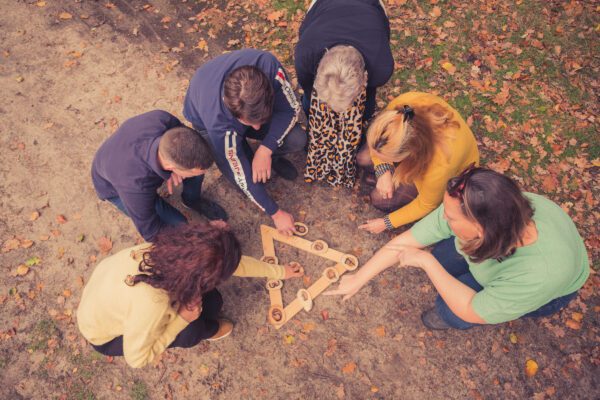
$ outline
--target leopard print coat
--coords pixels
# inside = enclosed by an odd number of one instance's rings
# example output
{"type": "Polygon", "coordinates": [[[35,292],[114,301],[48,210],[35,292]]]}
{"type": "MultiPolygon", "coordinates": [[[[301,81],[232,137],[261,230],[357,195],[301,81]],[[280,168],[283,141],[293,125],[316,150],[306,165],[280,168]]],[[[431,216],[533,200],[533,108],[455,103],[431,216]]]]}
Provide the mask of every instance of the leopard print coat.
{"type": "Polygon", "coordinates": [[[366,88],[363,88],[361,93],[347,110],[341,113],[335,112],[325,103],[319,99],[315,89],[312,93],[308,122],[309,129],[308,136],[308,153],[304,176],[305,182],[324,181],[333,186],[353,187],[356,177],[356,156],[361,139],[363,128],[363,116],[365,108],[366,88]]]}

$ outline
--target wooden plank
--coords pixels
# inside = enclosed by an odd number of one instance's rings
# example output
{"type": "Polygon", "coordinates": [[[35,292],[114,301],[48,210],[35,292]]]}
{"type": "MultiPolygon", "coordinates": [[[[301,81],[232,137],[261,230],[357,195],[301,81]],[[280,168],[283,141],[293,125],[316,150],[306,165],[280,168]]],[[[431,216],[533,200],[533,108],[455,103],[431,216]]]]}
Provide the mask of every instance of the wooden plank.
{"type": "Polygon", "coordinates": [[[275,251],[273,237],[271,233],[273,231],[269,227],[265,225],[261,225],[261,236],[262,240],[263,252],[265,256],[275,256],[275,251]]]}

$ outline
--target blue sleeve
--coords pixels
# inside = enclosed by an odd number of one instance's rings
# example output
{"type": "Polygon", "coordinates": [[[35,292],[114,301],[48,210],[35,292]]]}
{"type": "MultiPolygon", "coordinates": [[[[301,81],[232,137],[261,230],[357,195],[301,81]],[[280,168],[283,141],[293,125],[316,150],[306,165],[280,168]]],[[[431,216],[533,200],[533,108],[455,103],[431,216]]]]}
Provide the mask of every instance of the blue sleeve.
{"type": "Polygon", "coordinates": [[[215,149],[217,159],[221,172],[233,180],[246,196],[269,215],[275,214],[279,208],[273,199],[271,199],[262,183],[254,183],[252,179],[252,166],[244,151],[243,146],[244,138],[232,129],[223,131],[209,131],[209,135],[215,149]]]}
{"type": "Polygon", "coordinates": [[[273,113],[269,125],[269,129],[261,144],[274,151],[283,144],[285,138],[293,128],[297,122],[300,106],[296,98],[291,85],[288,81],[285,73],[283,67],[279,66],[276,73],[273,83],[274,87],[274,102],[273,113]]]}
{"type": "Polygon", "coordinates": [[[320,60],[314,52],[304,50],[303,46],[300,42],[295,49],[295,67],[297,79],[304,92],[304,94],[310,96],[313,88],[317,66],[320,60]]]}
{"type": "Polygon", "coordinates": [[[134,193],[128,192],[122,192],[117,190],[120,198],[129,216],[132,220],[138,231],[147,242],[152,242],[156,235],[165,225],[157,214],[155,206],[156,198],[158,195],[154,192],[138,192],[134,193]]]}

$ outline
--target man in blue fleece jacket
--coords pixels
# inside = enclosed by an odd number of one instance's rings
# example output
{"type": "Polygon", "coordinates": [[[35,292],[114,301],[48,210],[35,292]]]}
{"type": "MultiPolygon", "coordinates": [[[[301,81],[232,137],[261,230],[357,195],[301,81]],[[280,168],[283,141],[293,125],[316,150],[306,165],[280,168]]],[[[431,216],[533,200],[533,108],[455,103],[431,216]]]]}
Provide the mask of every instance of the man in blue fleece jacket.
{"type": "Polygon", "coordinates": [[[212,220],[226,219],[226,213],[219,205],[200,196],[200,187],[194,182],[194,177],[201,176],[214,163],[210,148],[206,140],[193,130],[183,125],[176,117],[165,111],[155,110],[129,119],[122,124],[119,129],[102,144],[94,157],[91,174],[95,189],[100,199],[109,201],[132,219],[136,227],[145,240],[151,242],[158,232],[166,226],[174,226],[187,222],[185,216],[161,198],[157,193],[157,189],[166,181],[170,193],[173,186],[181,182],[193,181],[184,188],[182,195],[182,201],[184,205],[197,211],[212,220]]]}
{"type": "MultiPolygon", "coordinates": [[[[262,210],[271,216],[277,229],[286,234],[292,234],[294,227],[294,217],[281,209],[266,191],[264,185],[271,175],[271,166],[283,179],[294,180],[298,174],[291,163],[281,156],[288,153],[304,150],[306,143],[306,132],[296,123],[300,108],[281,63],[271,53],[253,49],[243,49],[222,55],[208,62],[198,69],[191,81],[185,98],[183,114],[201,134],[207,138],[212,147],[214,158],[223,175],[237,187],[262,210]],[[261,143],[254,155],[245,138],[259,139],[261,143]]],[[[201,182],[203,178],[199,177],[184,182],[184,188],[189,184],[201,182]]]]}

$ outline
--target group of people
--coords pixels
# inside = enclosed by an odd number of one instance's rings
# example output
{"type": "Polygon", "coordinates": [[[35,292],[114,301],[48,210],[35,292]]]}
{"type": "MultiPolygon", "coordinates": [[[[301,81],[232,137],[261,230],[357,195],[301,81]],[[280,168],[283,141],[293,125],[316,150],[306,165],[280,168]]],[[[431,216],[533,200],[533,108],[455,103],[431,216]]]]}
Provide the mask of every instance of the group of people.
{"type": "Polygon", "coordinates": [[[215,341],[230,335],[234,323],[219,316],[223,301],[216,287],[231,276],[289,279],[302,275],[291,266],[271,265],[241,254],[239,243],[228,227],[226,211],[216,201],[207,199],[201,191],[204,174],[214,162],[227,180],[273,220],[275,227],[284,234],[294,234],[294,217],[275,202],[264,187],[273,172],[287,181],[296,179],[299,173],[285,155],[294,152],[306,152],[305,182],[322,181],[335,186],[352,187],[361,169],[364,184],[371,187],[371,203],[386,214],[357,227],[374,234],[416,223],[376,252],[355,274],[343,276],[338,287],[326,293],[349,298],[377,274],[394,265],[423,268],[439,294],[434,306],[420,317],[429,329],[467,329],[477,325],[500,323],[524,317],[549,315],[568,305],[589,276],[588,254],[572,220],[560,207],[542,196],[522,191],[513,179],[480,166],[475,137],[459,112],[435,94],[404,92],[374,117],[376,89],[388,81],[395,67],[390,47],[390,29],[385,8],[379,0],[317,0],[312,3],[301,26],[295,52],[295,69],[303,94],[299,102],[280,62],[269,52],[252,49],[234,51],[214,58],[195,72],[184,100],[183,113],[192,129],[166,111],[154,110],[127,120],[99,149],[93,161],[92,178],[97,194],[130,217],[146,243],[120,251],[100,262],[86,284],[77,314],[80,331],[97,351],[112,356],[123,355],[132,367],[144,366],[169,347],[192,347],[202,340],[215,341]],[[206,217],[210,223],[188,223],[184,215],[157,194],[157,189],[166,182],[169,193],[182,184],[182,205],[206,217]],[[301,110],[307,115],[307,129],[297,123],[301,110]],[[254,151],[246,139],[260,142],[254,151]]]}

